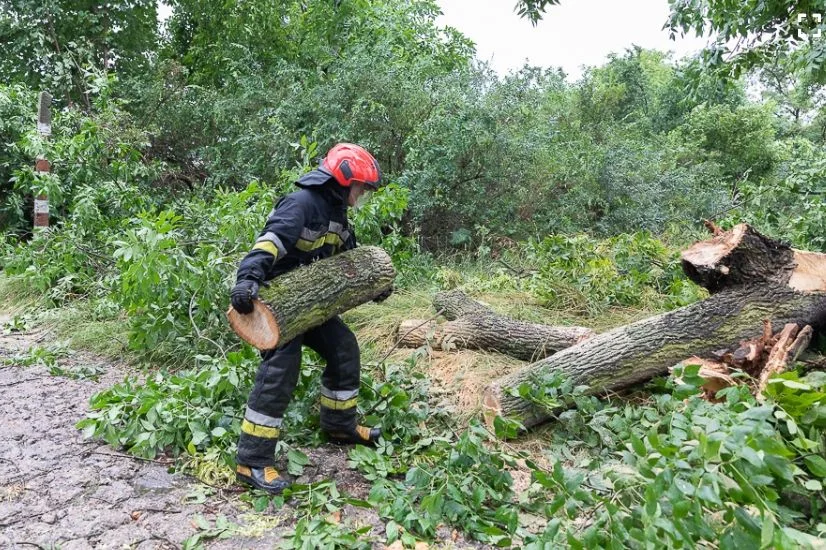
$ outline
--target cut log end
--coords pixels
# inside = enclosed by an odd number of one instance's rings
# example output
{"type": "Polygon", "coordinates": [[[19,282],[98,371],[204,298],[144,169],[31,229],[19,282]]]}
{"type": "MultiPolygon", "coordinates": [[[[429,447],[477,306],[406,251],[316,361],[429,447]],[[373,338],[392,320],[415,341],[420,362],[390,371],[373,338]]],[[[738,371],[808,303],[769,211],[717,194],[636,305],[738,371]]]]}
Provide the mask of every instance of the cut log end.
{"type": "Polygon", "coordinates": [[[397,335],[399,346],[414,348],[422,346],[426,344],[430,336],[434,336],[434,341],[437,340],[436,333],[438,326],[436,322],[431,320],[413,319],[402,321],[398,328],[397,335]]]}
{"type": "Polygon", "coordinates": [[[227,314],[231,327],[242,339],[260,350],[274,349],[278,345],[280,338],[280,330],[273,314],[269,307],[263,302],[256,299],[253,303],[253,311],[248,314],[242,314],[230,307],[227,314]]]}
{"type": "Polygon", "coordinates": [[[796,266],[789,280],[789,286],[794,289],[803,292],[821,292],[826,291],[826,254],[794,250],[794,259],[796,266]]]}
{"type": "Polygon", "coordinates": [[[736,226],[730,231],[725,232],[713,231],[714,238],[696,243],[683,252],[681,256],[683,261],[690,266],[698,267],[713,268],[730,255],[733,250],[740,244],[748,228],[744,223],[736,226]]]}
{"type": "Polygon", "coordinates": [[[487,426],[493,431],[495,420],[496,418],[502,416],[502,410],[501,403],[496,392],[489,388],[484,394],[482,401],[482,410],[483,418],[487,426]]]}

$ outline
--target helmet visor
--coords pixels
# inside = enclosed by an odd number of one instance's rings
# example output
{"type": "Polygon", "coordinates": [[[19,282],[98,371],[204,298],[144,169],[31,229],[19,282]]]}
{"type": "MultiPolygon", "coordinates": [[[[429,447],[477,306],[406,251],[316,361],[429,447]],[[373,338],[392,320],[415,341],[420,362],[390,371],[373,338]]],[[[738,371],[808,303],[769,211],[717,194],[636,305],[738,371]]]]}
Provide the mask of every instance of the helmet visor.
{"type": "Polygon", "coordinates": [[[371,197],[374,192],[373,188],[368,186],[364,186],[363,190],[357,199],[354,205],[354,209],[359,209],[366,205],[369,201],[371,197]]]}

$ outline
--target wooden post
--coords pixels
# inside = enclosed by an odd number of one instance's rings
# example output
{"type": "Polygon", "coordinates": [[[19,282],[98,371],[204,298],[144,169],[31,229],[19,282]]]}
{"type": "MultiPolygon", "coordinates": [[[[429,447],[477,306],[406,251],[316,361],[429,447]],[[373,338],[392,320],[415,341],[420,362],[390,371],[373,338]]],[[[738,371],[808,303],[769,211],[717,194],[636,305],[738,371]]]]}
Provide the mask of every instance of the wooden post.
{"type": "MultiPolygon", "coordinates": [[[[50,108],[52,100],[52,96],[47,92],[41,92],[39,97],[37,130],[46,140],[51,134],[51,117],[50,108]]],[[[34,226],[35,230],[49,227],[49,207],[48,196],[45,194],[40,194],[34,198],[34,226]]],[[[38,158],[36,161],[35,171],[39,174],[48,174],[51,167],[49,161],[44,158],[38,158]]]]}

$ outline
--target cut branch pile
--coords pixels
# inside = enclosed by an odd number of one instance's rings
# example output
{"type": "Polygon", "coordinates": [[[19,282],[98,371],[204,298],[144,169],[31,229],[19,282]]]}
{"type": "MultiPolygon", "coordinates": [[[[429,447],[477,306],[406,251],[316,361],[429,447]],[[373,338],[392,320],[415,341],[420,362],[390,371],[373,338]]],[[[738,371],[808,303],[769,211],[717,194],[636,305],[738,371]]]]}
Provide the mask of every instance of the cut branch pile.
{"type": "Polygon", "coordinates": [[[595,335],[591,329],[574,326],[553,326],[520,321],[497,313],[458,290],[436,294],[433,302],[434,308],[442,313],[448,321],[440,324],[435,321],[427,321],[416,319],[403,321],[398,328],[399,344],[406,347],[419,347],[427,343],[443,350],[458,349],[473,349],[499,352],[523,360],[537,360],[583,341],[595,335]]]}

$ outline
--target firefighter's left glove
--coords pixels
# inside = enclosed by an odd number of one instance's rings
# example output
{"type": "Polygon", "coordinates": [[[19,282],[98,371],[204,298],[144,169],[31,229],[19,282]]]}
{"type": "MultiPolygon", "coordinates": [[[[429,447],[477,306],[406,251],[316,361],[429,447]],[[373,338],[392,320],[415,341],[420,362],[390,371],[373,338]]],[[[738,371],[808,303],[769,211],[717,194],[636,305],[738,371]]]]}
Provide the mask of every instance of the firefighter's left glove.
{"type": "Polygon", "coordinates": [[[236,284],[231,293],[231,303],[233,308],[241,314],[250,314],[253,310],[253,300],[258,297],[259,283],[254,280],[241,280],[236,284]]]}
{"type": "Polygon", "coordinates": [[[384,302],[385,300],[391,296],[394,290],[394,289],[393,285],[391,287],[384,291],[378,295],[373,299],[373,302],[378,303],[384,302]]]}

